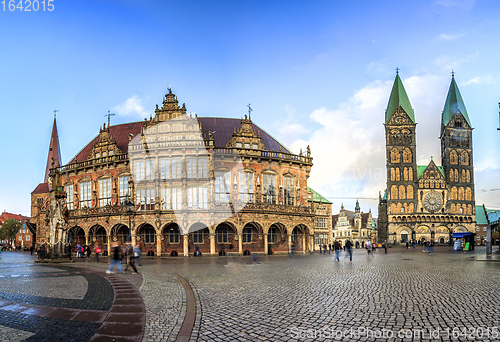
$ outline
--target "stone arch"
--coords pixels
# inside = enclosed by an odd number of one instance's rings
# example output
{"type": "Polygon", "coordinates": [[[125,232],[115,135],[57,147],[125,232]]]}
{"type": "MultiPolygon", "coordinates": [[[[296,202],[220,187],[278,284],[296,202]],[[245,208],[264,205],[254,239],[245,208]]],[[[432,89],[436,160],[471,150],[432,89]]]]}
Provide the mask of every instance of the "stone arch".
{"type": "Polygon", "coordinates": [[[395,173],[395,169],[392,167],[390,170],[390,179],[391,181],[395,181],[396,179],[395,173]]]}
{"type": "Polygon", "coordinates": [[[129,227],[123,224],[119,223],[113,226],[110,231],[111,243],[114,244],[125,244],[126,242],[130,241],[129,231],[129,227]]]}
{"type": "Polygon", "coordinates": [[[137,227],[135,235],[136,237],[136,243],[140,245],[142,247],[141,250],[143,250],[147,248],[155,248],[156,246],[156,238],[157,232],[153,225],[152,225],[148,223],[143,223],[137,227]]]}
{"type": "Polygon", "coordinates": [[[463,201],[465,197],[464,194],[464,188],[462,187],[461,186],[458,190],[458,200],[462,201],[462,199],[463,201]]]}
{"type": "Polygon", "coordinates": [[[465,191],[465,200],[467,201],[471,201],[472,199],[472,195],[471,188],[469,187],[467,187],[465,191]]]}
{"type": "Polygon", "coordinates": [[[392,200],[397,199],[398,199],[398,189],[396,185],[392,185],[391,188],[391,198],[392,200]]]}
{"type": "Polygon", "coordinates": [[[401,176],[401,172],[399,168],[400,167],[396,167],[395,175],[396,177],[396,181],[400,181],[401,176]]]}
{"type": "Polygon", "coordinates": [[[234,247],[238,245],[237,242],[237,229],[234,224],[228,221],[225,221],[218,224],[215,229],[215,244],[216,252],[225,251],[233,252],[234,247]]]}
{"type": "Polygon", "coordinates": [[[76,248],[75,250],[76,245],[82,245],[86,244],[86,234],[83,228],[79,226],[74,226],[68,230],[68,240],[71,246],[73,251],[76,252],[76,248]]]}
{"type": "Polygon", "coordinates": [[[397,237],[397,241],[391,241],[394,243],[404,243],[412,238],[412,233],[411,235],[412,230],[408,227],[406,226],[402,226],[404,227],[399,227],[396,232],[397,237]]]}
{"type": "Polygon", "coordinates": [[[455,232],[468,232],[468,230],[463,226],[457,226],[454,231],[455,232]]]}
{"type": "Polygon", "coordinates": [[[413,187],[412,185],[408,185],[407,188],[407,199],[413,199],[414,197],[413,191],[413,187]]]}

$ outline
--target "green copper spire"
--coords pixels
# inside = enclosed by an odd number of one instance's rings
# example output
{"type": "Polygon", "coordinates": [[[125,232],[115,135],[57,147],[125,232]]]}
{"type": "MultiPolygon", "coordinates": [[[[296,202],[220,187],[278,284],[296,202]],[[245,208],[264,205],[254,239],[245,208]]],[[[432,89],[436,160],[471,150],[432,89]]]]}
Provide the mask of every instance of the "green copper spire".
{"type": "Polygon", "coordinates": [[[471,127],[472,127],[465,105],[455,80],[453,76],[445,104],[442,117],[442,125],[446,126],[454,115],[459,111],[463,116],[469,125],[471,127]]]}
{"type": "Polygon", "coordinates": [[[397,73],[392,90],[386,112],[385,123],[387,123],[396,110],[399,105],[400,105],[410,118],[414,124],[415,122],[414,113],[410,102],[401,80],[398,73],[397,73]]]}

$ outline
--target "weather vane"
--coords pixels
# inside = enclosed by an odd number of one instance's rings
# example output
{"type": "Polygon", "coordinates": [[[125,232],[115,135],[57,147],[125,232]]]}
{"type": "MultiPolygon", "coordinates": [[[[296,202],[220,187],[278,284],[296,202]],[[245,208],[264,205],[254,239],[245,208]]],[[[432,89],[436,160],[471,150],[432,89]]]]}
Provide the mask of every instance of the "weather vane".
{"type": "Polygon", "coordinates": [[[397,73],[398,74],[400,69],[398,67],[395,69],[397,73]]]}
{"type": "Polygon", "coordinates": [[[451,75],[452,73],[452,77],[454,77],[454,71],[452,69],[451,75]]]}
{"type": "Polygon", "coordinates": [[[54,111],[54,116],[55,118],[58,111],[56,108],[54,111]]]}
{"type": "Polygon", "coordinates": [[[251,118],[251,113],[253,110],[251,107],[250,103],[246,106],[248,107],[249,117],[249,121],[251,118]]]}
{"type": "Polygon", "coordinates": [[[110,113],[109,109],[108,112],[108,114],[104,115],[108,117],[108,129],[110,126],[110,118],[111,116],[115,116],[115,115],[114,113],[110,113]]]}

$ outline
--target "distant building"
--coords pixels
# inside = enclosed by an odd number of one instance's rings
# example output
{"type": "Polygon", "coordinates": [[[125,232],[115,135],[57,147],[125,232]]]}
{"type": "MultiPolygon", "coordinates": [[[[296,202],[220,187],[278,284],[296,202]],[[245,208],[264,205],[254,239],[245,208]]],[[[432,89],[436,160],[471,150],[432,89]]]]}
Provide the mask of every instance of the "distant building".
{"type": "Polygon", "coordinates": [[[348,239],[352,241],[355,248],[364,248],[366,243],[372,241],[372,231],[375,235],[375,241],[378,241],[378,231],[373,223],[375,222],[370,209],[368,213],[363,213],[360,209],[359,202],[356,201],[355,211],[346,210],[342,204],[339,214],[332,216],[333,228],[333,239],[338,240],[342,243],[343,247],[348,239]]]}
{"type": "Polygon", "coordinates": [[[29,224],[29,217],[21,215],[4,212],[0,216],[0,228],[7,219],[11,218],[17,221],[22,225],[19,231],[16,235],[15,239],[11,240],[0,240],[0,244],[4,246],[17,246],[15,247],[24,246],[31,247],[35,231],[31,231],[29,224]]]}
{"type": "Polygon", "coordinates": [[[331,221],[332,213],[332,203],[311,188],[309,186],[307,189],[307,196],[308,202],[312,204],[312,208],[315,215],[314,228],[314,250],[320,250],[321,247],[332,243],[332,219],[331,221]]]}
{"type": "Polygon", "coordinates": [[[387,187],[379,206],[379,216],[385,215],[378,223],[386,226],[387,238],[391,243],[403,243],[411,239],[433,241],[440,243],[451,241],[453,232],[472,235],[476,234],[476,213],[474,183],[472,125],[456,82],[453,76],[441,117],[441,165],[437,165],[432,158],[427,165],[417,165],[416,136],[416,121],[414,112],[398,73],[394,83],[385,115],[387,187]]]}

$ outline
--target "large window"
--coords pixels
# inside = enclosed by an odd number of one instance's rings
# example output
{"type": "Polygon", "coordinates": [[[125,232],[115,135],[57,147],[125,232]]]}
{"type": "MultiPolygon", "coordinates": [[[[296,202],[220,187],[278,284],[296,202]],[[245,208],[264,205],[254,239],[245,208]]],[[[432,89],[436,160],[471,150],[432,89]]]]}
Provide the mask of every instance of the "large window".
{"type": "Polygon", "coordinates": [[[154,228],[150,227],[146,227],[145,229],[144,227],[144,242],[147,243],[155,243],[155,232],[154,228]]]}
{"type": "MultiPolygon", "coordinates": [[[[318,229],[327,229],[328,227],[328,225],[327,218],[317,217],[315,219],[315,228],[318,229]]],[[[344,222],[340,222],[340,225],[344,225],[344,222]]]]}
{"type": "Polygon", "coordinates": [[[181,210],[182,208],[182,189],[180,188],[162,188],[161,191],[161,209],[164,210],[181,210]]]}
{"type": "Polygon", "coordinates": [[[240,184],[239,199],[247,203],[253,203],[253,195],[254,197],[253,190],[253,173],[247,172],[241,172],[240,175],[240,184]]]}
{"type": "Polygon", "coordinates": [[[154,179],[154,170],[155,172],[154,164],[154,160],[147,160],[143,161],[136,161],[135,164],[135,171],[137,179],[137,181],[152,180],[154,179]]]}
{"type": "Polygon", "coordinates": [[[268,232],[268,243],[275,243],[276,241],[276,228],[272,227],[271,227],[268,232]]]}
{"type": "Polygon", "coordinates": [[[189,157],[191,158],[187,158],[187,177],[190,178],[207,178],[207,158],[205,157],[189,157]]]}
{"type": "Polygon", "coordinates": [[[242,241],[243,243],[247,243],[252,242],[252,229],[250,228],[244,228],[243,231],[242,237],[242,241]]]}
{"type": "Polygon", "coordinates": [[[122,206],[126,203],[130,196],[131,192],[131,185],[129,184],[130,178],[130,176],[122,176],[124,177],[119,177],[119,202],[122,206]]]}
{"type": "Polygon", "coordinates": [[[198,244],[202,244],[204,243],[203,236],[203,229],[201,229],[192,233],[193,239],[193,243],[198,244]]]}
{"type": "Polygon", "coordinates": [[[155,190],[153,189],[140,189],[136,191],[136,200],[137,210],[154,210],[155,208],[155,190]]]}
{"type": "Polygon", "coordinates": [[[229,203],[230,188],[229,187],[230,176],[230,172],[215,172],[215,200],[216,202],[225,203],[229,203]]]}
{"type": "Polygon", "coordinates": [[[171,160],[171,177],[172,179],[176,179],[181,178],[181,158],[175,158],[171,160]]]}
{"type": "Polygon", "coordinates": [[[181,178],[181,165],[182,159],[180,158],[174,158],[170,159],[160,159],[160,178],[168,180],[169,179],[177,179],[181,178]]]}
{"type": "Polygon", "coordinates": [[[291,177],[284,177],[284,204],[287,205],[293,205],[294,203],[294,179],[291,177]]]}
{"type": "Polygon", "coordinates": [[[66,196],[66,203],[68,210],[73,210],[73,184],[71,184],[65,186],[66,196]]]}
{"type": "Polygon", "coordinates": [[[169,243],[173,244],[175,243],[179,243],[180,239],[180,236],[179,229],[176,225],[175,227],[171,227],[169,231],[169,243]]]}
{"type": "Polygon", "coordinates": [[[91,181],[86,181],[88,182],[84,182],[80,183],[80,208],[89,207],[91,207],[91,181]]]}
{"type": "Polygon", "coordinates": [[[207,209],[208,205],[208,196],[207,187],[191,187],[189,188],[188,189],[188,209],[207,209]]]}
{"type": "Polygon", "coordinates": [[[103,179],[99,180],[99,206],[102,207],[106,206],[111,204],[111,180],[112,179],[108,178],[107,179],[103,179]]]}
{"type": "Polygon", "coordinates": [[[220,243],[227,243],[228,241],[228,228],[226,227],[218,227],[217,230],[217,242],[220,243]]]}
{"type": "Polygon", "coordinates": [[[276,204],[276,175],[272,174],[263,174],[263,202],[272,203],[272,204],[276,204]]]}

